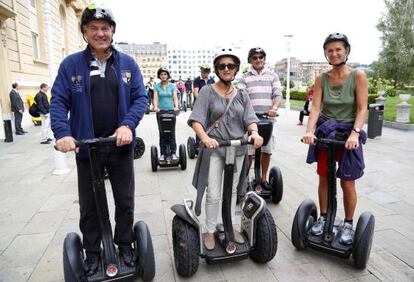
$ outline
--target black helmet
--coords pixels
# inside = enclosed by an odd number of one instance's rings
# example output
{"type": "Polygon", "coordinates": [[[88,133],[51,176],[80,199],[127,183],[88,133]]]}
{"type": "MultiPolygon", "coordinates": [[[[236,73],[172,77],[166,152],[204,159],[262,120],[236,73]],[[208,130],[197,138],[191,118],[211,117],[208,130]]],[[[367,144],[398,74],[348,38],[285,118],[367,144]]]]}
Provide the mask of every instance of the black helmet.
{"type": "Polygon", "coordinates": [[[350,45],[348,39],[346,35],[341,33],[331,33],[333,34],[329,34],[326,38],[323,45],[323,49],[325,50],[326,45],[329,43],[336,41],[340,41],[344,43],[346,48],[349,48],[350,50],[350,45]]]}
{"type": "Polygon", "coordinates": [[[164,68],[162,67],[158,69],[157,74],[157,78],[160,79],[161,72],[162,73],[164,72],[167,73],[168,77],[169,80],[171,78],[170,73],[167,68],[164,68]]]}
{"type": "Polygon", "coordinates": [[[323,47],[325,55],[325,57],[328,61],[330,65],[331,64],[327,58],[326,55],[325,49],[327,44],[332,42],[339,41],[343,42],[347,51],[346,57],[344,61],[341,63],[334,66],[339,66],[343,65],[347,62],[349,54],[350,54],[351,46],[346,35],[341,33],[330,33],[326,38],[324,42],[323,47]]]}
{"type": "Polygon", "coordinates": [[[248,57],[248,61],[250,64],[250,60],[253,55],[258,54],[263,54],[264,57],[266,57],[266,53],[263,48],[259,47],[254,47],[256,48],[252,48],[249,50],[248,57]]]}
{"type": "Polygon", "coordinates": [[[81,17],[81,31],[83,26],[94,20],[104,20],[108,22],[111,26],[116,27],[116,23],[112,12],[101,4],[98,4],[94,3],[89,5],[84,9],[84,10],[81,17]]]}

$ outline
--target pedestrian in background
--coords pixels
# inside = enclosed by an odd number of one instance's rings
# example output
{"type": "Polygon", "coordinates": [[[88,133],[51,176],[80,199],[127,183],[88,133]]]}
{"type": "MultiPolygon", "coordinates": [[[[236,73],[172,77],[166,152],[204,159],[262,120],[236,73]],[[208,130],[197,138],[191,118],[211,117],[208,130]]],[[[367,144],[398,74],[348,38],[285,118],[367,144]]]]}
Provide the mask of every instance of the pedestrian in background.
{"type": "Polygon", "coordinates": [[[41,138],[40,143],[43,144],[49,144],[53,140],[50,136],[50,117],[49,113],[50,109],[50,106],[47,94],[46,94],[49,88],[47,84],[45,83],[41,83],[40,88],[40,90],[36,95],[34,99],[37,106],[37,108],[41,118],[41,138]]]}
{"type": "Polygon", "coordinates": [[[314,85],[312,85],[308,90],[307,92],[306,99],[303,109],[303,110],[300,111],[299,116],[299,121],[297,124],[298,126],[302,126],[303,124],[304,116],[309,116],[310,111],[312,106],[312,101],[314,89],[314,85]]]}
{"type": "Polygon", "coordinates": [[[11,110],[14,114],[15,128],[15,134],[18,135],[22,135],[28,132],[24,131],[21,125],[24,109],[24,104],[18,91],[19,87],[18,83],[13,83],[12,85],[12,89],[9,94],[10,98],[11,106],[11,110]]]}

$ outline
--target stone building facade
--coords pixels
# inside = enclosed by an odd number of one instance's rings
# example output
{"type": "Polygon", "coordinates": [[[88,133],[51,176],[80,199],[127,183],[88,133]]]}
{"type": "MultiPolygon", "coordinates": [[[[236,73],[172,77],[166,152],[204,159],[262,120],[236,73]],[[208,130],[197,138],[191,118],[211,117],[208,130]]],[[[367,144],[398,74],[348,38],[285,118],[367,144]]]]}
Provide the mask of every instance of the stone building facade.
{"type": "MultiPolygon", "coordinates": [[[[52,85],[59,65],[63,58],[69,54],[83,49],[85,44],[81,34],[79,24],[82,11],[90,1],[86,0],[0,0],[0,105],[0,140],[4,139],[3,121],[11,119],[9,94],[12,83],[17,82],[20,87],[20,93],[27,109],[27,96],[36,94],[42,82],[52,85]]],[[[24,115],[23,126],[30,124],[31,120],[27,110],[24,115]]]]}

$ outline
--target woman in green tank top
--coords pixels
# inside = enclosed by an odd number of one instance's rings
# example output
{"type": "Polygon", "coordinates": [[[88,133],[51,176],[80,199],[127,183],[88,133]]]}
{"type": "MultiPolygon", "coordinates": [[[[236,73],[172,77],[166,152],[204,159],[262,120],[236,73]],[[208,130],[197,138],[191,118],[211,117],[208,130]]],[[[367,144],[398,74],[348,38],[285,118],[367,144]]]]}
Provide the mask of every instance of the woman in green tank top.
{"type": "MultiPolygon", "coordinates": [[[[312,106],[306,131],[302,141],[308,144],[313,144],[316,137],[314,134],[316,128],[321,122],[321,120],[328,120],[333,119],[342,124],[348,124],[350,132],[345,144],[345,150],[356,150],[362,155],[362,150],[357,150],[360,144],[360,139],[361,129],[364,124],[367,107],[367,100],[368,94],[366,74],[359,70],[352,70],[346,63],[350,50],[350,45],[346,36],[340,33],[333,33],[326,38],[323,46],[326,59],[332,67],[331,71],[319,75],[316,79],[312,106]]],[[[339,241],[343,244],[351,244],[353,239],[352,221],[357,201],[355,179],[347,179],[341,178],[340,182],[343,192],[345,216],[345,222],[342,228],[341,236],[339,241]]],[[[319,176],[319,189],[318,191],[321,216],[311,230],[312,233],[317,236],[322,234],[326,220],[328,197],[327,171],[326,162],[327,155],[326,150],[319,149],[317,155],[318,164],[317,172],[319,176]]],[[[336,157],[339,163],[344,151],[340,152],[336,157]]]]}

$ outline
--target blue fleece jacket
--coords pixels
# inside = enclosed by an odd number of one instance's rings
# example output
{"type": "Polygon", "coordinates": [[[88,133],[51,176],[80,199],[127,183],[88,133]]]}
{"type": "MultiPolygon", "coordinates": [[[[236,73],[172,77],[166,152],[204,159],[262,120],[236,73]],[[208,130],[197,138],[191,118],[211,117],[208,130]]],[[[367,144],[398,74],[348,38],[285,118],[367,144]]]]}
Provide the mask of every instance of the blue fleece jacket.
{"type": "MultiPolygon", "coordinates": [[[[336,175],[338,178],[346,180],[355,180],[363,176],[365,166],[362,145],[366,143],[367,136],[365,131],[361,130],[359,137],[359,147],[355,150],[349,150],[345,149],[341,159],[339,162],[338,168],[336,175]]],[[[353,123],[345,123],[339,122],[333,119],[329,119],[321,115],[318,120],[315,135],[318,138],[336,139],[337,130],[345,134],[345,141],[349,136],[353,127],[353,123]]],[[[326,149],[310,144],[307,157],[307,163],[317,162],[318,151],[321,149],[326,149]]]]}
{"type": "MultiPolygon", "coordinates": [[[[95,138],[93,128],[90,93],[90,63],[93,57],[88,47],[84,51],[78,52],[68,56],[62,62],[59,68],[58,73],[51,91],[52,95],[50,107],[51,125],[56,140],[67,136],[71,136],[78,140],[95,138]]],[[[138,66],[133,58],[112,48],[114,59],[114,63],[119,85],[119,96],[118,115],[119,125],[127,125],[133,129],[137,127],[145,111],[148,98],[145,91],[142,75],[138,66]]],[[[78,156],[83,157],[87,157],[87,150],[81,148],[78,156]]],[[[130,148],[135,144],[131,144],[123,147],[130,148]]],[[[134,135],[135,137],[135,130],[132,130],[134,135]]]]}

